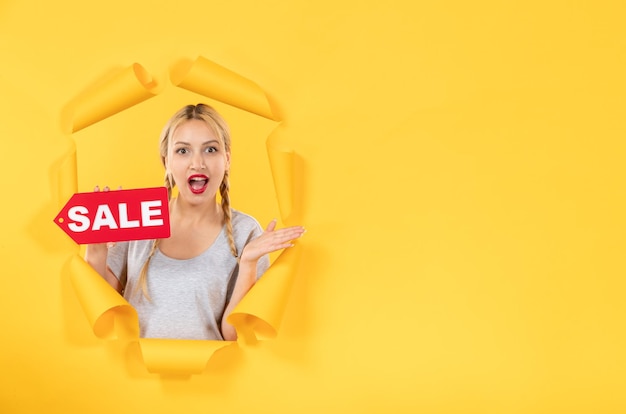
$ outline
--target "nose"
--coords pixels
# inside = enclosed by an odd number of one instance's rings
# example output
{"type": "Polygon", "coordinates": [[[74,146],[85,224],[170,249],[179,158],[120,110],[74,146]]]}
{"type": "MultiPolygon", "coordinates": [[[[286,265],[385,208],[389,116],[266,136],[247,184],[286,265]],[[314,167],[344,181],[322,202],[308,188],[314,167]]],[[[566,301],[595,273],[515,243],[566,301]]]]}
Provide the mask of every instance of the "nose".
{"type": "Polygon", "coordinates": [[[203,169],[206,167],[201,153],[196,152],[191,158],[191,163],[190,168],[194,170],[198,170],[203,169]]]}

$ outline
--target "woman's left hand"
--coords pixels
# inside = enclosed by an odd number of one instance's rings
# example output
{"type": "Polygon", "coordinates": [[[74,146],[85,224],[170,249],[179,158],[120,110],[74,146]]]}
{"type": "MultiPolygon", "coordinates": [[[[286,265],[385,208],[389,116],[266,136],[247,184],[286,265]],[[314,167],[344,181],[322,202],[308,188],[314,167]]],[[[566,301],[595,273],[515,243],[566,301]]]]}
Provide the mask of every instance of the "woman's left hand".
{"type": "Polygon", "coordinates": [[[272,252],[293,246],[292,241],[302,236],[305,231],[304,227],[298,226],[288,227],[276,230],[276,219],[273,219],[262,234],[248,243],[243,250],[240,261],[243,262],[255,262],[261,257],[272,252]]]}

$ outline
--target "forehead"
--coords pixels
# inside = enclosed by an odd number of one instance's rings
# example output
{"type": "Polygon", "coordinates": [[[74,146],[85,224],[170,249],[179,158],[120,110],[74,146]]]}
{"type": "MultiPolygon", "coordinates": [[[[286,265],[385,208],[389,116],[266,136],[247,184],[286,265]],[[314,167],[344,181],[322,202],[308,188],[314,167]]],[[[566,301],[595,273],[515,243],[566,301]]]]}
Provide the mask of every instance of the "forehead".
{"type": "Polygon", "coordinates": [[[209,141],[218,141],[221,145],[222,141],[221,138],[212,127],[202,120],[193,119],[184,121],[176,127],[172,134],[171,143],[175,144],[179,142],[192,143],[203,143],[209,141]]]}

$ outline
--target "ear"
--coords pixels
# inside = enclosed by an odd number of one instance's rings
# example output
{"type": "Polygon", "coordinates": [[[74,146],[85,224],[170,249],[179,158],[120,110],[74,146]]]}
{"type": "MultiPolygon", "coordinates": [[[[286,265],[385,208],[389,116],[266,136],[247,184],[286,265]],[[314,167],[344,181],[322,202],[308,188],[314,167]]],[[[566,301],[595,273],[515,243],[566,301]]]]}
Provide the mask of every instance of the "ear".
{"type": "Polygon", "coordinates": [[[230,152],[226,152],[226,157],[225,155],[226,162],[225,169],[227,172],[230,168],[231,153],[230,152]]]}

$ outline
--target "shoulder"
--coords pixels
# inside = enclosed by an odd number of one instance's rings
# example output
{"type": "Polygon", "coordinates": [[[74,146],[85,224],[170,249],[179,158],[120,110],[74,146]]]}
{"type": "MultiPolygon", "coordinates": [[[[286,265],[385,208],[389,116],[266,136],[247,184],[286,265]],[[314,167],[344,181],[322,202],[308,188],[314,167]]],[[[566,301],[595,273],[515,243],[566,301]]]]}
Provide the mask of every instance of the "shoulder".
{"type": "Polygon", "coordinates": [[[253,217],[247,214],[237,210],[232,209],[232,214],[231,218],[232,224],[234,229],[249,230],[262,230],[262,229],[258,221],[253,217]]]}
{"type": "Polygon", "coordinates": [[[247,244],[251,240],[257,237],[263,233],[263,230],[258,222],[254,217],[239,211],[233,209],[232,212],[231,221],[233,230],[233,234],[237,245],[240,246],[247,244]]]}

